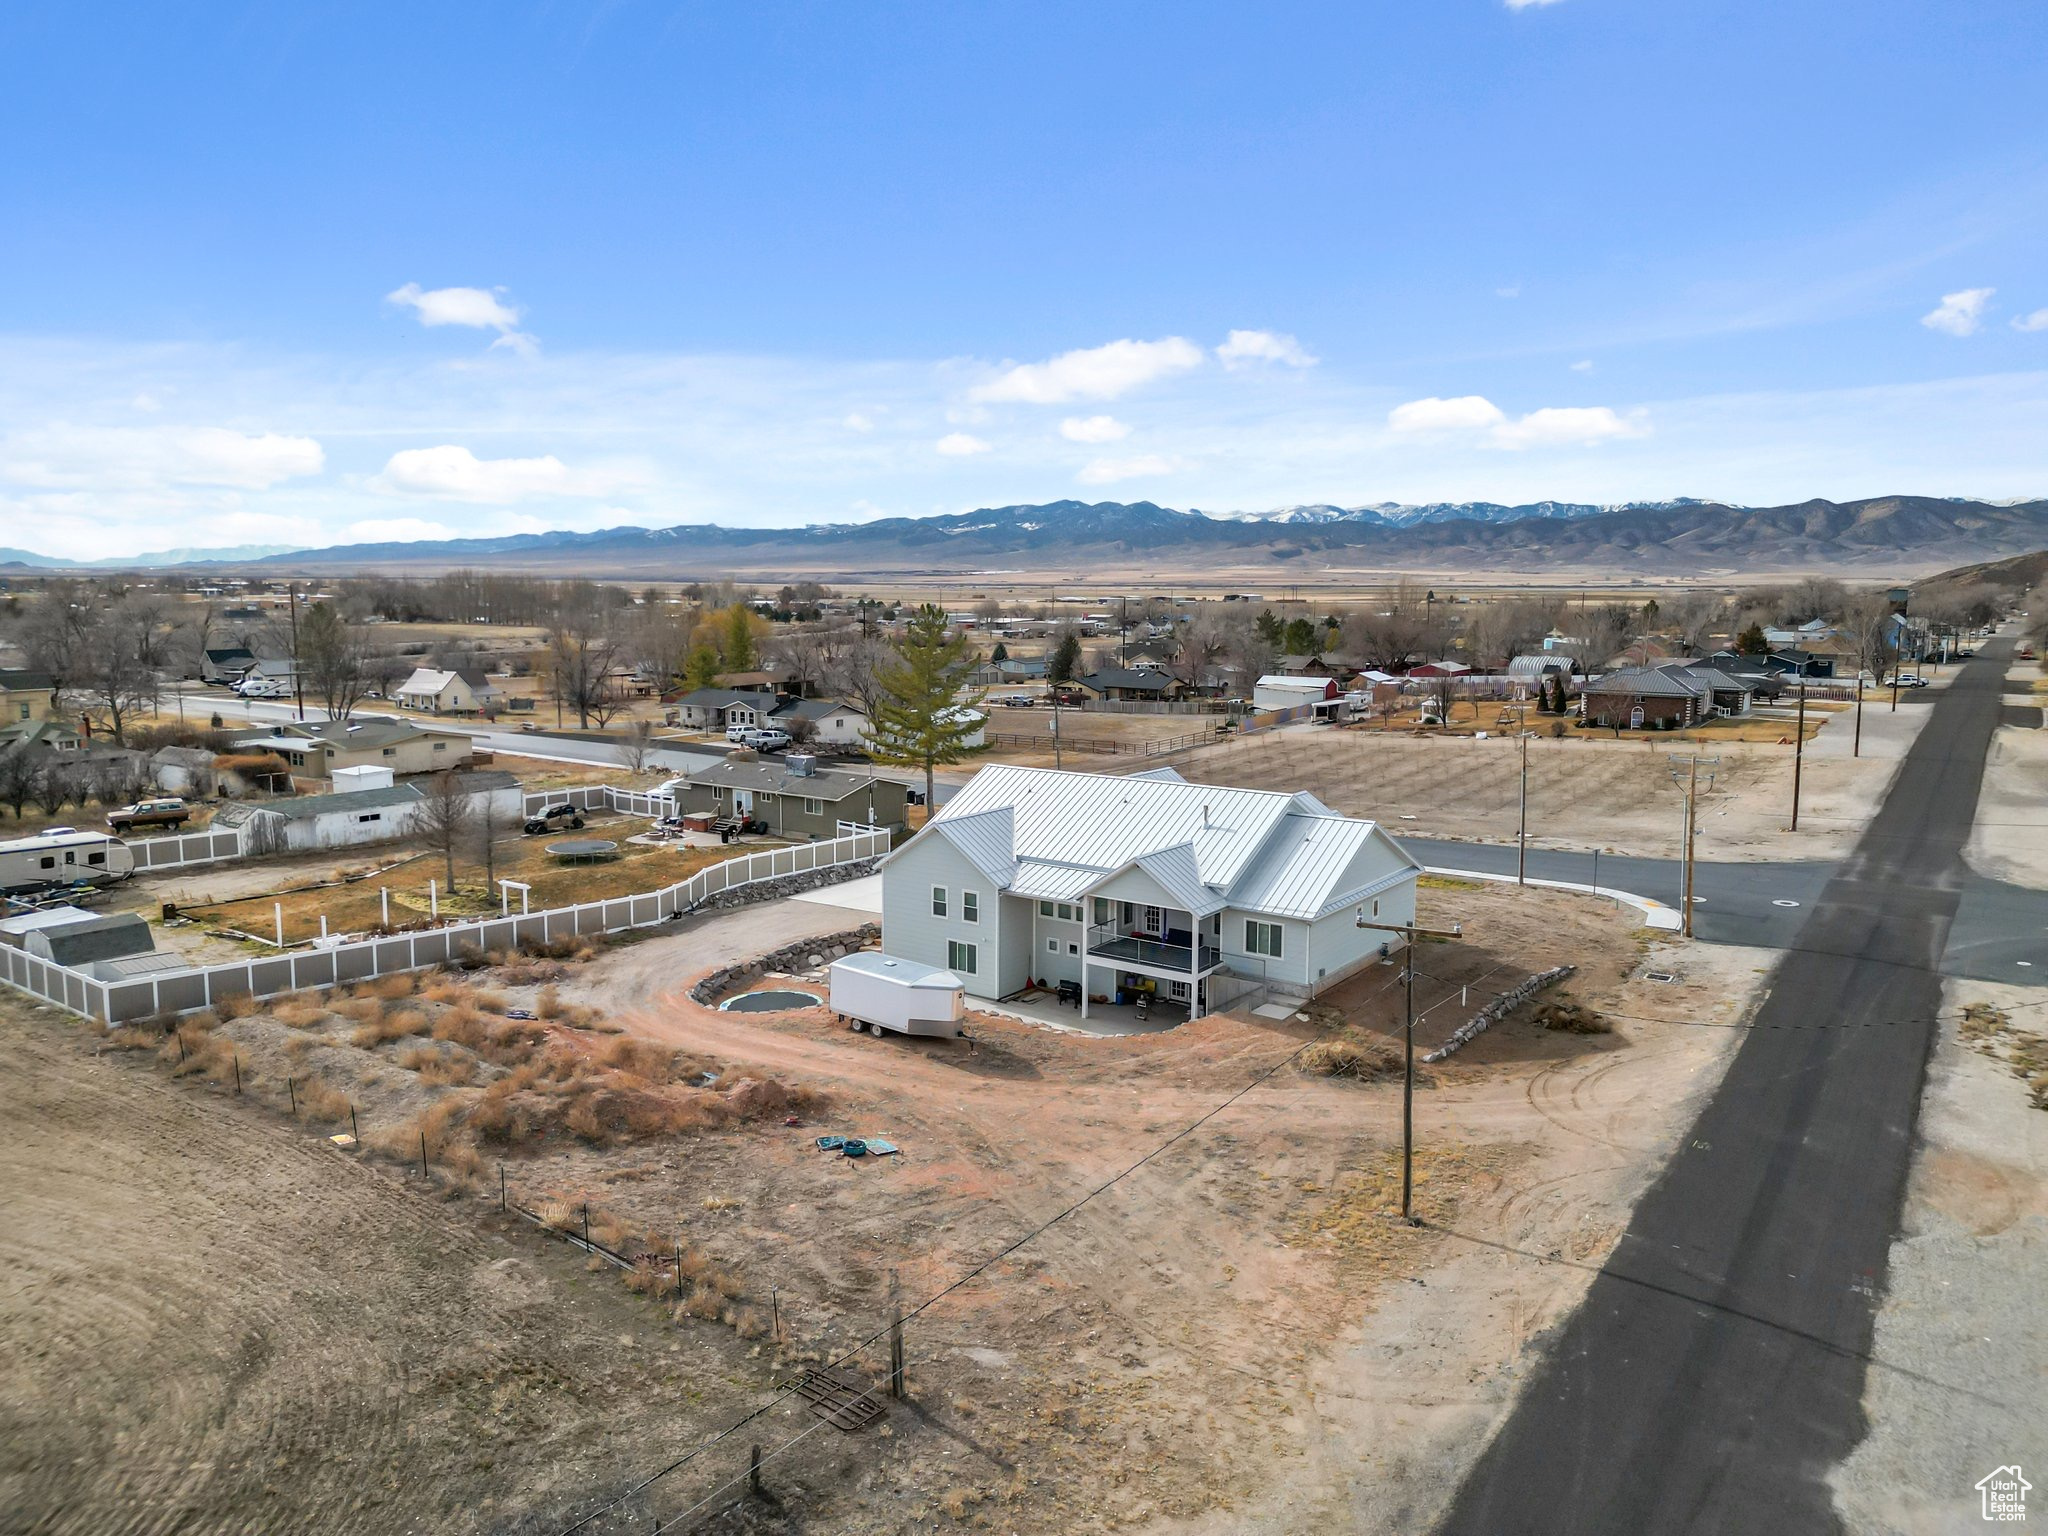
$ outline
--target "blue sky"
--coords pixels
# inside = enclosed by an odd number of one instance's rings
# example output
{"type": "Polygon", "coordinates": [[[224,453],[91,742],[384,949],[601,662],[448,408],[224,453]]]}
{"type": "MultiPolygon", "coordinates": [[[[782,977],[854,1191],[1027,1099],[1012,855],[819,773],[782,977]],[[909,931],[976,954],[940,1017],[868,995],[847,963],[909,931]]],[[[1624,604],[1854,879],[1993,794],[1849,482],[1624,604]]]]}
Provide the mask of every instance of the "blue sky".
{"type": "Polygon", "coordinates": [[[1349,5],[615,3],[237,6],[159,3],[10,7],[0,29],[0,540],[59,553],[700,521],[795,523],[1078,496],[1241,511],[1312,501],[1712,496],[1755,502],[1905,493],[2048,495],[2048,138],[2038,77],[2048,22],[2039,4],[1680,0],[1353,0],[1349,5]]]}

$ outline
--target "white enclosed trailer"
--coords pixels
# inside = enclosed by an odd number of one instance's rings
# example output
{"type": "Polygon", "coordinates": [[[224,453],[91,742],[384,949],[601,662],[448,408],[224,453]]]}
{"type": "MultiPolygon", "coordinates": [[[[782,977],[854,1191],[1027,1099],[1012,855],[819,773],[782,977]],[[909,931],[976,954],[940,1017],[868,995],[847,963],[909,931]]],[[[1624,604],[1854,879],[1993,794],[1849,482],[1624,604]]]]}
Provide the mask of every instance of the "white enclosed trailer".
{"type": "Polygon", "coordinates": [[[961,1035],[964,1012],[963,983],[953,972],[869,950],[845,957],[830,965],[830,1008],[857,1028],[868,1027],[919,1036],[954,1037],[961,1035]]]}

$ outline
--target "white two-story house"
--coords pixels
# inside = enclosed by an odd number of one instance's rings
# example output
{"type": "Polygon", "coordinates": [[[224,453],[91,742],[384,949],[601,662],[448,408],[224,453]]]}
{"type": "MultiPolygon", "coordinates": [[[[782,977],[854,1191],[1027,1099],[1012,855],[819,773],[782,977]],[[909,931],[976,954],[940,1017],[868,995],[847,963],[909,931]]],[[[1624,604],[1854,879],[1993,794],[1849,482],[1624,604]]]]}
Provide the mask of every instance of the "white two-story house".
{"type": "Polygon", "coordinates": [[[985,767],[915,837],[883,860],[883,948],[889,954],[954,971],[970,995],[997,1001],[1032,988],[1075,984],[1083,1001],[1143,983],[1198,1018],[1213,1006],[1214,979],[1223,975],[1293,996],[1310,996],[1403,944],[1399,934],[1359,923],[1413,924],[1418,863],[1376,823],[1337,814],[1308,794],[1192,784],[1169,769],[1122,777],[997,764],[985,767]]]}

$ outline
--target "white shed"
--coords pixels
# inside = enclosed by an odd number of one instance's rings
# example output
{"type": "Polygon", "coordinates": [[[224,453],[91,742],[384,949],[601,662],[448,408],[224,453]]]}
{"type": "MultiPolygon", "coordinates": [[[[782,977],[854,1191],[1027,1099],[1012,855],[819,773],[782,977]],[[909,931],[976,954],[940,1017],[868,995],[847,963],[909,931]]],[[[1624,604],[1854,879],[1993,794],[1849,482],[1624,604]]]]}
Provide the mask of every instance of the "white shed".
{"type": "Polygon", "coordinates": [[[1341,691],[1333,679],[1325,677],[1270,674],[1257,679],[1253,699],[1254,710],[1261,711],[1294,709],[1341,697],[1341,691]]]}

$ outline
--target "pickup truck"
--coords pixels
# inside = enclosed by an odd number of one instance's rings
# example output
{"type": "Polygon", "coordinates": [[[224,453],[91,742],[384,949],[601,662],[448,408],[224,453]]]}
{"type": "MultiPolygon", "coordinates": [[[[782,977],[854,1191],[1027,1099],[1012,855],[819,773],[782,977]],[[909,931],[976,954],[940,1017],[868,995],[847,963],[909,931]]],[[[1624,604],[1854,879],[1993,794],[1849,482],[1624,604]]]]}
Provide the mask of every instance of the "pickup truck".
{"type": "Polygon", "coordinates": [[[182,798],[167,797],[142,800],[109,812],[106,818],[110,830],[120,832],[148,826],[180,826],[190,818],[190,808],[182,798]]]}

